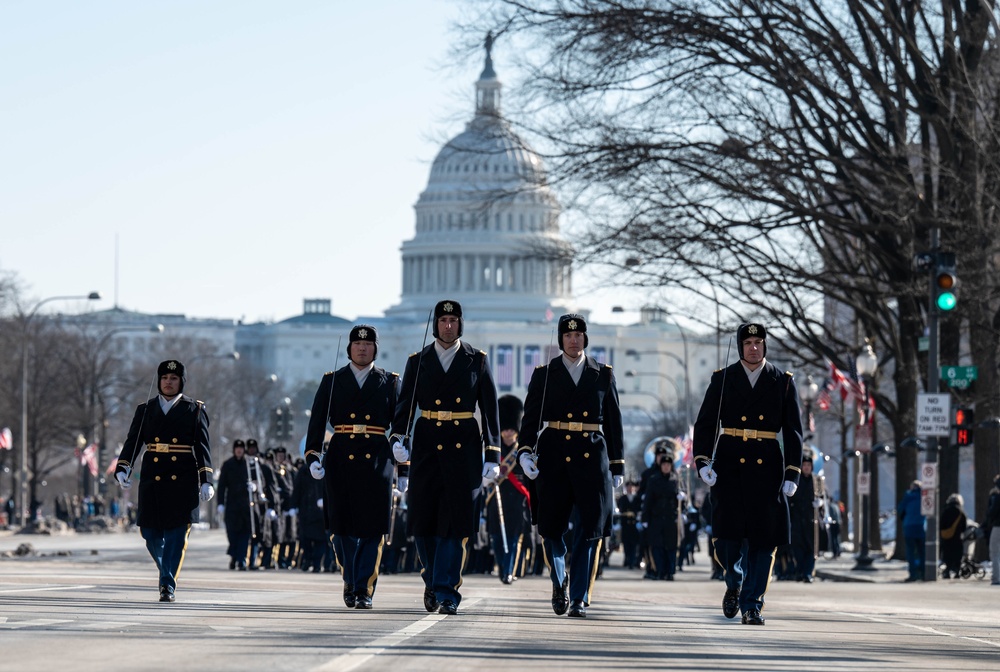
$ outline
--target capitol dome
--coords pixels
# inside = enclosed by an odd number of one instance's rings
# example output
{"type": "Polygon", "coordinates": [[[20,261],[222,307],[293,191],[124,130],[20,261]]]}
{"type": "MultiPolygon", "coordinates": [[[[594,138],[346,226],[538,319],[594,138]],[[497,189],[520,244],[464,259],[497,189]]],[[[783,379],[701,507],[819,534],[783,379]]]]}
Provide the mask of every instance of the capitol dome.
{"type": "Polygon", "coordinates": [[[446,297],[461,301],[468,317],[477,320],[544,321],[548,316],[572,309],[572,248],[559,232],[559,205],[547,184],[542,160],[514,131],[500,113],[501,85],[494,72],[488,43],[485,68],[476,83],[476,111],[461,133],[444,145],[433,162],[426,187],[415,206],[415,236],[402,244],[403,284],[401,303],[386,310],[386,316],[423,320],[436,301],[446,297]]]}

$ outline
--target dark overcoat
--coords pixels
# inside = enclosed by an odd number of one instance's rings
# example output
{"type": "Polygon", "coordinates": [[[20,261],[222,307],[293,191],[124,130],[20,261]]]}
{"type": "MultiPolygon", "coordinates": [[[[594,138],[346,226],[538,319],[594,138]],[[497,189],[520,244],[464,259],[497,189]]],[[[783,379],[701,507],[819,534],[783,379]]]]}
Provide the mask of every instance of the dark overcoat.
{"type": "Polygon", "coordinates": [[[142,460],[138,472],[138,524],[140,528],[171,529],[199,522],[200,486],[211,481],[212,461],[209,443],[209,419],[203,403],[183,394],[167,414],[163,413],[157,396],[138,406],[116,465],[116,473],[135,468],[142,452],[142,460]]]}
{"type": "Polygon", "coordinates": [[[622,475],[624,468],[622,420],[615,380],[611,367],[588,357],[579,381],[576,385],[559,355],[547,364],[536,368],[529,383],[519,435],[520,453],[536,448],[539,474],[533,485],[532,514],[541,535],[547,538],[561,537],[567,529],[571,512],[575,506],[579,511],[581,530],[589,540],[610,535],[614,504],[612,475],[622,475]],[[597,429],[564,429],[544,428],[539,435],[540,420],[544,422],[579,423],[586,426],[599,425],[597,429]]]}
{"type": "Polygon", "coordinates": [[[680,531],[678,515],[679,502],[677,496],[680,491],[679,483],[675,474],[664,475],[661,471],[649,477],[642,505],[642,520],[646,529],[646,543],[652,547],[660,547],[670,550],[677,550],[680,531]]]}
{"type": "Polygon", "coordinates": [[[787,502],[781,491],[784,480],[798,483],[802,456],[802,431],[797,389],[790,372],[783,373],[767,361],[755,386],[751,387],[747,374],[740,361],[714,373],[694,427],[695,464],[699,469],[711,460],[718,421],[724,429],[739,430],[740,436],[720,434],[713,468],[717,475],[717,482],[711,489],[713,500],[712,524],[714,538],[735,540],[748,539],[751,543],[773,547],[789,543],[789,511],[787,502]],[[781,434],[784,446],[775,438],[753,437],[754,430],[781,434]]]}
{"type": "Polygon", "coordinates": [[[517,444],[508,450],[501,465],[501,473],[496,485],[490,488],[487,494],[486,507],[487,530],[491,534],[500,535],[500,512],[499,505],[502,505],[504,526],[510,550],[514,548],[516,541],[525,531],[525,509],[527,505],[527,490],[524,484],[526,478],[516,458],[517,444]],[[499,499],[495,493],[499,489],[499,499]]]}
{"type": "Polygon", "coordinates": [[[500,463],[500,433],[496,387],[486,353],[462,342],[447,372],[442,367],[433,343],[408,358],[392,426],[393,438],[406,436],[411,403],[415,398],[415,406],[409,469],[408,531],[411,536],[434,536],[459,539],[475,536],[478,527],[483,461],[500,463]],[[438,413],[474,414],[478,408],[479,418],[443,419],[438,413]]]}
{"type": "Polygon", "coordinates": [[[217,486],[217,495],[219,503],[225,506],[224,519],[227,534],[247,533],[251,532],[251,499],[254,493],[249,491],[248,486],[250,480],[248,466],[245,457],[238,458],[234,456],[226,460],[222,465],[217,486]]]}
{"type": "Polygon", "coordinates": [[[394,463],[386,433],[395,411],[399,376],[376,366],[372,368],[361,388],[348,364],[336,372],[324,375],[315,395],[306,440],[306,462],[311,464],[321,459],[328,422],[334,430],[324,458],[325,480],[324,508],[327,529],[334,534],[358,537],[372,537],[385,534],[389,529],[394,463]]]}

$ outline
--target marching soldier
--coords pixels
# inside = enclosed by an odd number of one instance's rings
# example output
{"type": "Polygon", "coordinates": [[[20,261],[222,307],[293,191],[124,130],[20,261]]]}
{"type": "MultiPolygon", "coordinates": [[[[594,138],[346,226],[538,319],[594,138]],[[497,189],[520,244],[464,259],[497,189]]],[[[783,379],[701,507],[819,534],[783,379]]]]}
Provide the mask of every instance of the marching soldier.
{"type": "Polygon", "coordinates": [[[378,349],[377,331],[373,326],[361,324],[351,328],[347,350],[349,363],[338,370],[324,375],[314,398],[306,440],[306,460],[312,475],[316,480],[325,479],[325,510],[326,528],[333,534],[343,572],[345,605],[349,608],[371,609],[377,580],[385,533],[389,533],[394,465],[386,433],[396,407],[399,376],[374,365],[378,349]],[[333,432],[324,455],[323,446],[328,423],[333,432]]]}
{"type": "Polygon", "coordinates": [[[236,439],[233,444],[233,456],[224,462],[221,468],[218,483],[218,514],[224,518],[227,537],[229,544],[227,553],[230,557],[229,569],[246,570],[253,525],[251,507],[254,486],[249,477],[249,470],[245,457],[245,442],[241,439],[236,439]]]}
{"type": "Polygon", "coordinates": [[[797,389],[790,372],[782,373],[766,360],[766,331],[762,324],[750,323],[738,327],[736,339],[740,361],[714,373],[694,427],[694,451],[701,478],[710,487],[713,500],[712,526],[716,555],[723,568],[727,588],[723,601],[723,614],[729,619],[742,612],[742,624],[763,625],[762,610],[777,546],[789,542],[788,499],[796,493],[802,455],[802,431],[797,389]],[[783,436],[783,450],[776,437],[779,431],[783,436]]]}
{"type": "Polygon", "coordinates": [[[620,517],[621,535],[621,542],[624,556],[623,567],[630,569],[635,569],[639,567],[639,557],[640,531],[638,526],[642,505],[642,501],[638,494],[639,483],[630,481],[625,484],[626,492],[618,498],[617,503],[620,517]]]}
{"type": "Polygon", "coordinates": [[[524,474],[517,462],[518,430],[523,412],[523,403],[514,395],[503,395],[498,401],[502,446],[504,457],[500,467],[500,475],[498,481],[488,489],[486,503],[487,525],[501,582],[509,585],[514,581],[516,561],[520,555],[524,530],[525,508],[528,492],[522,481],[524,474]]]}
{"type": "Polygon", "coordinates": [[[680,532],[679,519],[679,508],[684,497],[679,481],[673,469],[675,456],[669,451],[658,460],[658,473],[653,474],[648,480],[642,503],[641,517],[652,562],[651,568],[654,578],[661,580],[674,580],[680,532]]]}
{"type": "Polygon", "coordinates": [[[469,537],[476,534],[479,519],[477,503],[481,493],[499,475],[500,441],[497,395],[487,354],[459,340],[463,332],[462,306],[456,301],[446,300],[437,303],[433,312],[434,342],[408,358],[392,427],[393,453],[399,463],[410,463],[408,507],[408,530],[414,537],[417,553],[423,568],[421,574],[425,585],[424,605],[426,610],[455,615],[461,600],[462,566],[469,537]],[[414,402],[418,408],[410,442],[410,417],[414,402]],[[474,420],[477,406],[481,417],[482,427],[474,420]]]}
{"type": "Polygon", "coordinates": [[[556,614],[584,618],[589,604],[603,537],[610,535],[614,501],[614,489],[622,485],[624,467],[622,422],[615,379],[610,365],[602,365],[584,353],[589,341],[586,322],[581,315],[569,314],[558,318],[558,340],[562,354],[534,371],[528,389],[520,432],[519,462],[528,478],[536,479],[532,510],[551,570],[553,610],[556,614]],[[574,508],[580,517],[574,529],[571,565],[567,571],[565,534],[574,508]]]}
{"type": "Polygon", "coordinates": [[[176,584],[192,523],[199,522],[199,501],[206,502],[214,497],[214,488],[210,483],[212,468],[209,440],[209,419],[202,403],[182,394],[185,378],[184,365],[176,360],[168,360],[159,364],[157,371],[159,395],[138,406],[116,465],[115,477],[123,489],[131,488],[130,476],[144,444],[138,495],[138,524],[147,548],[158,568],[160,602],[174,602],[176,584]]]}
{"type": "Polygon", "coordinates": [[[246,452],[245,461],[248,472],[248,479],[252,486],[248,486],[252,493],[251,502],[252,532],[248,562],[248,570],[257,570],[265,563],[270,566],[274,540],[273,521],[278,517],[271,505],[277,499],[273,472],[259,454],[258,442],[254,439],[248,439],[246,443],[246,452]]]}
{"type": "Polygon", "coordinates": [[[287,458],[287,449],[282,446],[273,449],[274,463],[272,467],[278,492],[277,500],[274,504],[275,511],[278,515],[276,528],[277,532],[275,542],[277,549],[276,565],[281,569],[291,568],[296,555],[298,539],[297,524],[297,511],[292,505],[295,476],[295,470],[291,462],[287,458]]]}
{"type": "Polygon", "coordinates": [[[801,464],[801,473],[796,493],[789,499],[791,528],[791,549],[793,554],[796,580],[812,584],[816,558],[820,547],[819,533],[821,526],[824,491],[822,478],[814,473],[814,454],[812,450],[804,449],[801,464]]]}

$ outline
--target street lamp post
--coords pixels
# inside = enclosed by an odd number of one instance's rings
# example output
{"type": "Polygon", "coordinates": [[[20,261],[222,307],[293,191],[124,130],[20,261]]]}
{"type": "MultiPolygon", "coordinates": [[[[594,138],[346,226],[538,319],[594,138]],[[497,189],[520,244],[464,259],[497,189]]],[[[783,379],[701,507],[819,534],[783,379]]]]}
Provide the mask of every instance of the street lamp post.
{"type": "Polygon", "coordinates": [[[807,433],[804,438],[808,440],[813,438],[812,431],[813,431],[812,410],[812,405],[818,397],[819,393],[819,386],[815,381],[811,374],[806,376],[806,383],[799,388],[799,395],[805,407],[806,423],[806,429],[807,433]]]}
{"type": "MultiPolygon", "coordinates": [[[[868,480],[869,493],[860,495],[862,520],[860,535],[861,548],[859,554],[856,558],[856,564],[853,569],[865,571],[874,570],[873,559],[870,554],[870,529],[872,512],[870,511],[871,489],[876,486],[871,483],[870,470],[870,462],[872,451],[870,447],[861,451],[862,465],[862,472],[868,480]]],[[[858,375],[864,382],[867,377],[864,402],[867,404],[870,392],[868,388],[872,378],[877,371],[878,361],[870,342],[866,340],[866,344],[857,357],[856,364],[858,375]]]]}
{"type": "Polygon", "coordinates": [[[625,355],[637,358],[644,354],[656,355],[665,355],[672,358],[679,363],[682,367],[684,375],[684,391],[686,420],[689,425],[693,424],[691,397],[690,377],[687,358],[688,356],[686,336],[682,333],[684,352],[684,358],[682,359],[672,352],[655,350],[653,351],[639,351],[632,349],[626,350],[625,355]]]}
{"type": "Polygon", "coordinates": [[[40,307],[47,303],[56,301],[83,300],[98,300],[102,297],[99,292],[92,292],[87,295],[54,296],[40,300],[28,311],[23,315],[22,334],[22,377],[21,394],[22,398],[21,417],[21,463],[19,489],[20,512],[19,517],[20,526],[23,530],[28,525],[28,487],[29,483],[28,462],[28,410],[27,406],[28,378],[28,348],[29,326],[40,307]]]}

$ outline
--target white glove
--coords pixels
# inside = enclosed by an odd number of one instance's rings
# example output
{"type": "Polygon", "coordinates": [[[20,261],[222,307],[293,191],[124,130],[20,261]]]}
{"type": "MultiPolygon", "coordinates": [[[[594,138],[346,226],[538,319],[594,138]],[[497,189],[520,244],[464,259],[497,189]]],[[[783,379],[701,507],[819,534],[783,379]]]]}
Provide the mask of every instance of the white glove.
{"type": "Polygon", "coordinates": [[[311,474],[314,479],[319,480],[323,479],[325,475],[325,470],[319,461],[317,461],[310,464],[309,469],[311,474]]]}
{"type": "Polygon", "coordinates": [[[819,498],[817,498],[813,500],[813,507],[817,509],[821,508],[823,504],[823,500],[819,498]]]}
{"type": "Polygon", "coordinates": [[[201,502],[207,502],[211,500],[215,495],[215,490],[213,486],[209,483],[205,483],[201,485],[200,498],[201,502]]]}
{"type": "Polygon", "coordinates": [[[397,488],[400,493],[406,492],[408,487],[408,477],[397,477],[397,488]]]}
{"type": "Polygon", "coordinates": [[[624,481],[624,475],[613,475],[613,489],[617,489],[621,487],[624,481]]]}
{"type": "Polygon", "coordinates": [[[717,475],[710,466],[706,465],[699,470],[699,475],[705,484],[710,487],[714,486],[717,480],[717,475]]]}
{"type": "Polygon", "coordinates": [[[224,513],[225,508],[223,504],[219,504],[217,507],[217,511],[218,515],[223,515],[224,513]]]}
{"type": "Polygon", "coordinates": [[[285,515],[290,517],[294,517],[298,514],[298,509],[296,508],[292,508],[285,512],[285,515]]]}
{"type": "Polygon", "coordinates": [[[494,462],[485,462],[483,466],[482,475],[482,487],[485,488],[496,481],[499,476],[499,465],[494,462]]]}
{"type": "Polygon", "coordinates": [[[641,532],[645,527],[644,523],[640,521],[635,523],[636,530],[641,532]]]}
{"type": "Polygon", "coordinates": [[[532,480],[536,479],[539,473],[536,456],[528,452],[524,452],[519,458],[519,462],[526,476],[532,480]]]}
{"type": "Polygon", "coordinates": [[[274,510],[275,509],[270,509],[270,508],[266,510],[266,518],[273,521],[277,518],[277,514],[274,510]]]}
{"type": "Polygon", "coordinates": [[[682,492],[678,492],[677,496],[677,500],[679,501],[683,501],[686,499],[686,495],[682,492]]]}
{"type": "Polygon", "coordinates": [[[783,481],[782,492],[787,498],[791,498],[797,490],[797,484],[791,481],[783,481]]]}
{"type": "Polygon", "coordinates": [[[410,456],[410,452],[403,444],[403,443],[397,440],[393,445],[392,448],[393,455],[397,463],[404,463],[409,462],[410,456]]]}
{"type": "Polygon", "coordinates": [[[248,481],[247,486],[248,492],[252,494],[256,492],[257,491],[257,487],[256,483],[252,481],[248,481]]]}
{"type": "Polygon", "coordinates": [[[132,470],[127,468],[125,472],[117,472],[115,476],[117,481],[119,485],[123,490],[127,490],[131,488],[132,484],[131,480],[129,479],[131,471],[132,470]]]}
{"type": "Polygon", "coordinates": [[[317,506],[322,509],[323,507],[323,502],[324,502],[323,498],[318,498],[317,501],[317,506]]]}

